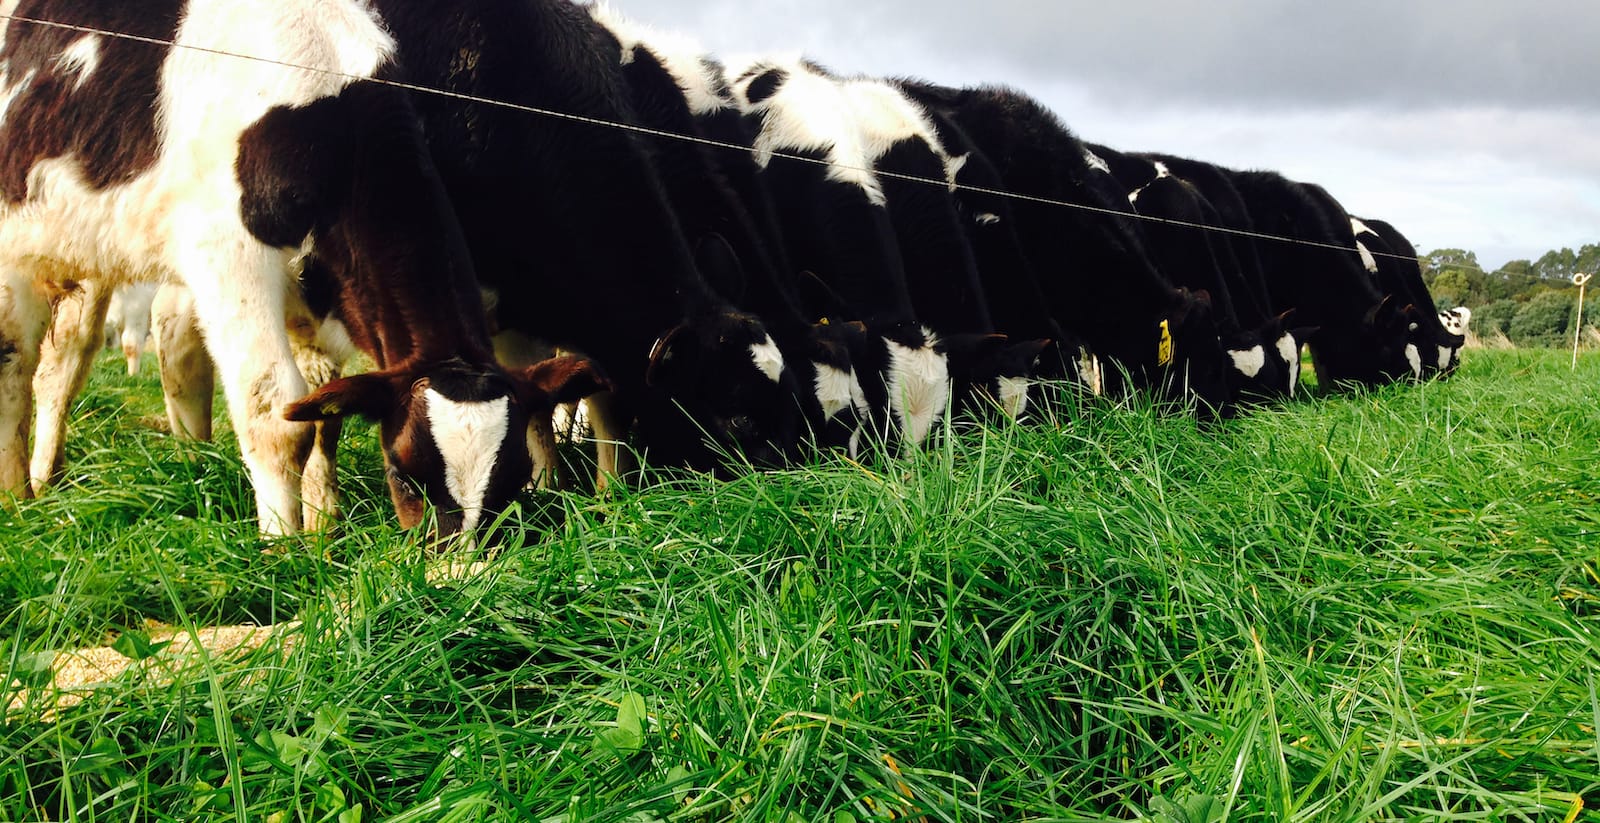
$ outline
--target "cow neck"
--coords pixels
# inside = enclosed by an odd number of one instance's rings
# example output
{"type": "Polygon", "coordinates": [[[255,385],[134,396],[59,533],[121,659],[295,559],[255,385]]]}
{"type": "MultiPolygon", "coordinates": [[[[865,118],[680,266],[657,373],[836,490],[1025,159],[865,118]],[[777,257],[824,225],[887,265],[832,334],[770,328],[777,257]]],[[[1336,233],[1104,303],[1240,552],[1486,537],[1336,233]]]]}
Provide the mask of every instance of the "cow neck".
{"type": "Polygon", "coordinates": [[[315,239],[319,254],[343,260],[339,291],[346,325],[367,326],[353,336],[381,366],[407,362],[437,362],[462,357],[481,365],[493,363],[487,326],[472,263],[449,200],[427,154],[415,115],[402,93],[369,86],[351,96],[354,122],[365,127],[354,158],[348,196],[336,222],[315,239]]]}

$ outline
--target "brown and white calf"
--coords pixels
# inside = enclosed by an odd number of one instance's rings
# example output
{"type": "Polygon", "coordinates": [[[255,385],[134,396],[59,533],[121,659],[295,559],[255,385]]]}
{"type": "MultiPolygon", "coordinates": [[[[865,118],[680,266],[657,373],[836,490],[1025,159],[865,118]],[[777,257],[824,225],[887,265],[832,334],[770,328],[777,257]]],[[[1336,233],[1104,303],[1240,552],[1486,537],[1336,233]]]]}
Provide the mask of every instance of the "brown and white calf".
{"type": "Polygon", "coordinates": [[[368,4],[355,0],[164,0],[132,5],[115,0],[22,0],[0,46],[0,407],[0,493],[28,494],[26,434],[32,403],[29,383],[37,367],[54,297],[70,284],[176,280],[193,294],[195,316],[215,359],[256,498],[259,527],[269,534],[300,529],[302,475],[314,441],[310,422],[358,413],[381,420],[391,491],[404,523],[417,521],[423,496],[438,509],[441,532],[469,529],[505,506],[531,470],[524,435],[530,414],[543,414],[566,389],[581,391],[599,382],[582,361],[509,372],[495,364],[460,227],[424,145],[418,117],[404,92],[366,82],[394,59],[397,44],[368,4]],[[340,317],[380,370],[330,382],[309,396],[286,329],[304,314],[289,261],[309,243],[338,280],[340,317]]]}

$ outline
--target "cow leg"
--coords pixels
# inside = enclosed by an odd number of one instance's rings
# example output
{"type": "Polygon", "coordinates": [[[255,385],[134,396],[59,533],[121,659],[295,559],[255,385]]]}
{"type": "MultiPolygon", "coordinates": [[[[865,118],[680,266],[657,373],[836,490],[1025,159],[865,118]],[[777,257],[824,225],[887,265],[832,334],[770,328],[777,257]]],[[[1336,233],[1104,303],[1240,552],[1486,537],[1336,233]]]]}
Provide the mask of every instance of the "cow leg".
{"type": "Polygon", "coordinates": [[[312,447],[314,432],[309,424],[285,420],[285,407],[306,394],[306,384],[296,364],[285,327],[286,295],[290,285],[287,253],[264,246],[244,234],[241,228],[192,214],[174,221],[185,226],[194,243],[176,251],[176,269],[193,294],[195,311],[224,385],[231,420],[254,488],[259,527],[264,534],[288,534],[301,530],[301,471],[312,447]]]}
{"type": "Polygon", "coordinates": [[[192,294],[183,285],[165,284],[158,291],[151,308],[151,319],[156,345],[156,352],[168,421],[172,433],[178,438],[209,441],[212,435],[212,410],[215,382],[215,369],[202,337],[194,311],[192,294]]]}
{"type": "Polygon", "coordinates": [[[97,279],[79,280],[78,287],[67,292],[56,302],[50,327],[42,342],[37,368],[32,383],[35,406],[34,442],[30,466],[31,490],[36,496],[58,480],[63,467],[67,418],[73,402],[84,386],[103,337],[103,329],[112,289],[97,279]]]}
{"type": "Polygon", "coordinates": [[[50,301],[31,274],[23,271],[0,271],[0,500],[29,497],[32,492],[28,477],[28,434],[33,405],[32,380],[38,365],[42,340],[50,319],[50,301]]]}
{"type": "Polygon", "coordinates": [[[139,374],[144,347],[151,330],[151,310],[155,289],[154,284],[139,284],[124,289],[124,312],[120,340],[127,367],[127,373],[131,376],[139,374]]]}
{"type": "Polygon", "coordinates": [[[606,490],[613,481],[620,480],[635,467],[625,441],[631,420],[631,416],[619,401],[614,392],[600,392],[585,399],[589,409],[589,421],[596,447],[597,470],[595,488],[597,493],[606,490]]]}
{"type": "MultiPolygon", "coordinates": [[[[336,469],[337,445],[342,429],[342,417],[314,422],[311,450],[302,469],[301,492],[303,525],[308,531],[323,531],[332,526],[338,517],[339,495],[336,469]]],[[[287,323],[296,364],[311,391],[339,377],[348,352],[348,346],[339,346],[340,352],[325,343],[318,334],[320,325],[302,306],[296,304],[287,323]]],[[[338,336],[348,342],[341,332],[338,336]]]]}

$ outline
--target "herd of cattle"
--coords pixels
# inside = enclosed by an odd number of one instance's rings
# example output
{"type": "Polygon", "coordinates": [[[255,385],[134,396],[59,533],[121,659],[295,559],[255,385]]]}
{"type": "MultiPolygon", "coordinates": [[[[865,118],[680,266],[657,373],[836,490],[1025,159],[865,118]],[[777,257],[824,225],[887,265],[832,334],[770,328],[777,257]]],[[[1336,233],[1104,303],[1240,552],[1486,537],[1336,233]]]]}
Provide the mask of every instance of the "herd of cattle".
{"type": "Polygon", "coordinates": [[[766,57],[724,66],[681,38],[653,33],[607,8],[557,0],[3,0],[0,100],[0,495],[36,492],[59,471],[66,406],[82,384],[111,292],[122,283],[162,282],[155,323],[170,414],[178,431],[207,435],[214,360],[255,493],[261,530],[280,534],[316,523],[334,509],[333,447],[346,414],[379,420],[391,493],[403,524],[415,524],[432,504],[441,533],[474,529],[546,469],[553,408],[586,396],[604,472],[620,468],[615,443],[631,439],[652,463],[714,469],[729,452],[777,465],[817,448],[859,448],[864,439],[914,446],[948,409],[1020,416],[1045,382],[1116,394],[1141,389],[1212,416],[1295,394],[1304,343],[1322,381],[1373,384],[1450,372],[1463,342],[1465,312],[1436,314],[1407,240],[1383,221],[1353,218],[1321,187],[1166,155],[1130,154],[1080,141],[1038,102],[1011,88],[945,88],[911,80],[836,76],[807,59],[766,57]],[[353,349],[367,353],[377,370],[339,377],[353,349]],[[30,462],[27,427],[36,411],[39,425],[30,462]],[[583,354],[547,358],[548,345],[583,354]]]}

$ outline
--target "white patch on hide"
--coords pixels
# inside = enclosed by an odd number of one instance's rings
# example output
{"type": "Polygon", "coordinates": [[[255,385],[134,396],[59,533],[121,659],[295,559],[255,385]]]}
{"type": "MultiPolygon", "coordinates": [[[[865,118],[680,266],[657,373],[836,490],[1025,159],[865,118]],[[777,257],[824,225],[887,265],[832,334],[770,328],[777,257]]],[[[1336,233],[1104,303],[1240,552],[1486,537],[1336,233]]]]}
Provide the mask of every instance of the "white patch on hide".
{"type": "Polygon", "coordinates": [[[1375,232],[1363,222],[1357,218],[1351,216],[1350,222],[1353,235],[1358,237],[1363,234],[1372,234],[1377,237],[1375,232]]]}
{"type": "Polygon", "coordinates": [[[735,100],[742,112],[758,116],[761,128],[752,145],[754,160],[764,169],[770,163],[775,152],[824,152],[828,161],[827,179],[859,186],[872,204],[883,206],[888,202],[872,169],[874,158],[863,145],[851,101],[837,82],[812,71],[797,57],[756,58],[749,66],[737,71],[730,65],[728,72],[739,79],[734,85],[735,100]],[[757,103],[749,102],[749,86],[753,80],[772,69],[781,70],[786,79],[773,95],[757,103]]]}
{"type": "Polygon", "coordinates": [[[1301,367],[1300,359],[1299,344],[1292,335],[1286,333],[1279,338],[1276,344],[1277,351],[1284,361],[1288,369],[1288,394],[1292,397],[1296,389],[1301,367]]]}
{"type": "Polygon", "coordinates": [[[425,390],[428,417],[433,438],[443,461],[446,488],[463,513],[463,531],[472,530],[482,515],[485,496],[499,452],[505,440],[509,426],[509,399],[505,397],[479,402],[454,402],[431,388],[425,390]]]}
{"type": "Polygon", "coordinates": [[[1246,350],[1229,350],[1228,353],[1236,370],[1248,378],[1255,378],[1265,366],[1266,356],[1264,346],[1258,345],[1246,350]]]}
{"type": "Polygon", "coordinates": [[[976,215],[974,219],[977,224],[982,225],[990,225],[999,223],[1002,219],[997,215],[992,213],[984,212],[976,215]]]}
{"type": "Polygon", "coordinates": [[[867,410],[867,403],[856,373],[853,369],[847,372],[826,364],[815,363],[816,373],[814,384],[814,392],[823,413],[824,420],[830,420],[845,409],[852,408],[860,415],[865,417],[867,410]]]}
{"type": "Polygon", "coordinates": [[[98,67],[100,59],[100,35],[86,34],[67,46],[56,59],[56,66],[61,73],[77,75],[72,88],[78,91],[98,67]]]}
{"type": "Polygon", "coordinates": [[[1422,361],[1420,353],[1416,345],[1408,343],[1404,351],[1406,359],[1412,370],[1414,377],[1419,378],[1422,376],[1422,361]]]}
{"type": "Polygon", "coordinates": [[[625,64],[633,61],[635,48],[646,48],[674,79],[683,92],[692,114],[701,116],[732,107],[732,102],[718,92],[718,80],[704,57],[707,53],[693,38],[674,32],[664,32],[629,18],[606,3],[600,2],[589,6],[590,15],[618,39],[622,47],[621,62],[625,64]]]}
{"type": "Polygon", "coordinates": [[[1031,383],[1029,379],[1021,377],[1002,376],[998,378],[999,402],[1000,407],[1009,418],[1013,420],[1020,418],[1026,408],[1028,401],[1028,390],[1031,383]]]}
{"type": "Polygon", "coordinates": [[[1362,243],[1357,241],[1356,246],[1361,258],[1363,265],[1369,273],[1378,273],[1378,264],[1375,258],[1368,248],[1362,243]]]}
{"type": "Polygon", "coordinates": [[[890,340],[885,340],[890,355],[889,404],[899,423],[903,439],[909,445],[919,444],[928,434],[933,425],[944,412],[949,400],[950,384],[947,359],[935,349],[935,339],[931,331],[923,330],[927,341],[920,349],[912,349],[890,340]]]}
{"type": "Polygon", "coordinates": [[[970,153],[965,153],[956,157],[946,157],[944,162],[945,174],[949,190],[953,192],[958,188],[957,178],[960,172],[970,158],[970,153]]]}
{"type": "Polygon", "coordinates": [[[753,344],[750,348],[752,359],[757,368],[774,383],[778,383],[784,367],[783,355],[771,337],[767,335],[763,343],[753,344]]]}
{"type": "Polygon", "coordinates": [[[1109,165],[1105,160],[1086,147],[1083,150],[1083,157],[1085,161],[1090,167],[1103,173],[1109,174],[1111,170],[1109,165]]]}

